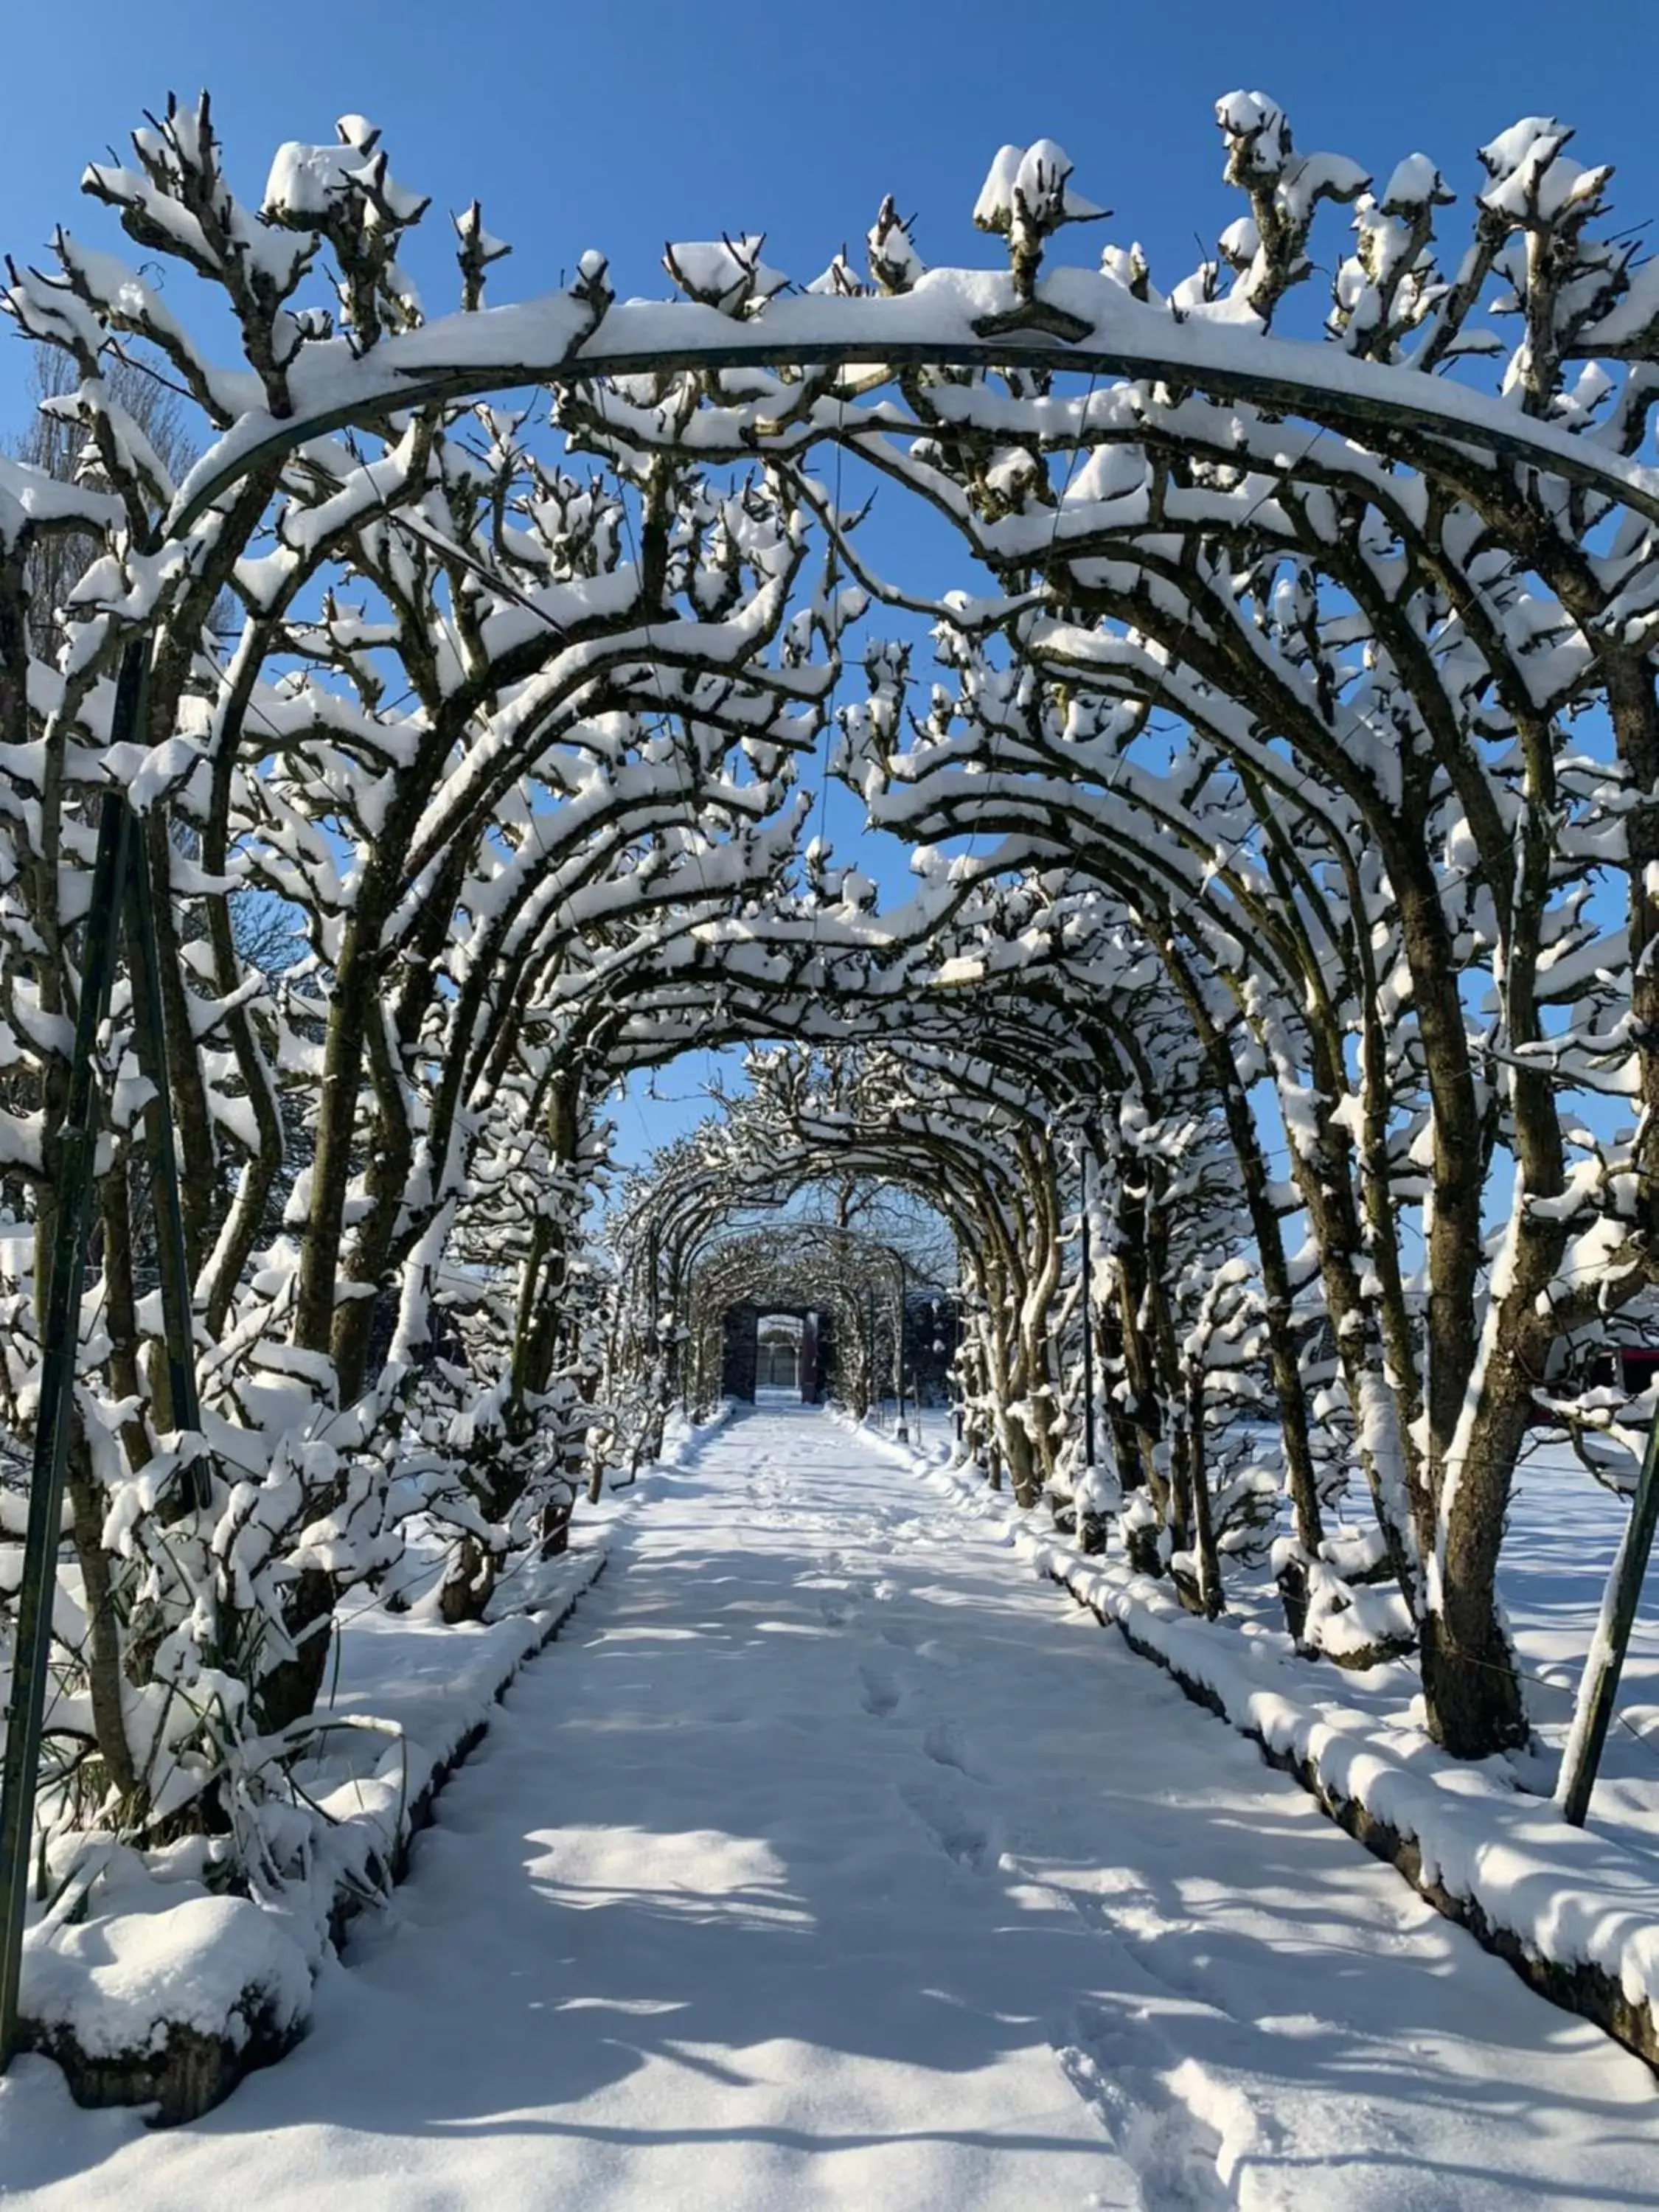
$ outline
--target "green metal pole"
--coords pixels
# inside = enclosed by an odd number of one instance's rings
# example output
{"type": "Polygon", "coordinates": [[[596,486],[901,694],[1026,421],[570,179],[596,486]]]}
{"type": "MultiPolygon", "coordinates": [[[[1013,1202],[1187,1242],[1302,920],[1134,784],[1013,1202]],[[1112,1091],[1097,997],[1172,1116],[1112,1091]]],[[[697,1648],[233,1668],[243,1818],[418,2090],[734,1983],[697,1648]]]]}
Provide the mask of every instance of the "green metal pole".
{"type": "Polygon", "coordinates": [[[1613,1711],[1622,1669],[1659,1519],[1659,1418],[1650,1426],[1628,1522],[1613,1564],[1563,1759],[1557,1798],[1564,1820],[1578,1827],[1584,1824],[1613,1711]]]}
{"type": "Polygon", "coordinates": [[[1096,1412],[1094,1386],[1091,1293],[1091,1248],[1086,1147],[1081,1154],[1080,1239],[1080,1264],[1082,1289],[1083,1366],[1085,1449],[1086,1472],[1092,1474],[1096,1462],[1096,1412]]]}
{"type": "Polygon", "coordinates": [[[908,1430],[907,1425],[904,1369],[907,1275],[903,1255],[897,1255],[898,1264],[898,1297],[896,1349],[896,1380],[897,1410],[895,1435],[897,1442],[908,1443],[908,1430]]]}
{"type": "MultiPolygon", "coordinates": [[[[196,1376],[191,1277],[185,1244],[168,1073],[150,861],[137,827],[131,862],[127,872],[127,934],[132,988],[135,1041],[140,1069],[153,1090],[144,1114],[155,1213],[173,1428],[200,1437],[201,1421],[196,1376]]],[[[180,1471],[180,1494],[187,1509],[203,1510],[211,1503],[211,1473],[204,1457],[189,1461],[180,1471]]]]}
{"type": "MultiPolygon", "coordinates": [[[[133,841],[133,818],[124,799],[112,792],[103,800],[85,931],[79,1002],[67,1103],[54,1178],[58,1204],[45,1305],[41,1389],[34,1436],[30,1495],[0,1796],[0,2071],[17,2049],[21,1961],[38,1769],[49,1672],[51,1636],[97,1144],[98,1103],[94,1073],[98,1032],[107,1011],[133,841]]],[[[121,664],[113,722],[117,739],[132,726],[147,646],[129,645],[121,664]]]]}

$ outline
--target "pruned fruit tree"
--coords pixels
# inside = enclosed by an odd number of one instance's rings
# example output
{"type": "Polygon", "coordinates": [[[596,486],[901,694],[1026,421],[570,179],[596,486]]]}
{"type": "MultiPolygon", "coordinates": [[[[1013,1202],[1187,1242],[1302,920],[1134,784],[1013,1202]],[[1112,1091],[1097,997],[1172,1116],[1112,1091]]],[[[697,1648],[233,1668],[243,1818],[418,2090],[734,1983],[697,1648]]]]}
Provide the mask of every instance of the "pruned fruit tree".
{"type": "Polygon", "coordinates": [[[429,316],[399,258],[429,210],[363,118],[276,155],[261,198],[240,196],[207,100],[173,104],[82,180],[96,220],[11,273],[4,307],[40,358],[40,422],[0,476],[0,1660],[25,1592],[30,1456],[56,1373],[70,1377],[39,1815],[56,1850],[93,1829],[153,1849],[204,1836],[234,1881],[281,1887],[318,1817],[296,1785],[343,1606],[434,1590],[444,1621],[478,1619],[514,1563],[562,1547],[576,1500],[655,1448],[669,1407],[708,1389],[719,1297],[810,1267],[782,1231],[699,1274],[707,1239],[837,1176],[913,1193],[955,1243],[961,1436],[1025,1505],[1068,1498],[1201,1613],[1270,1560],[1300,1647],[1349,1667],[1415,1652],[1432,1735],[1468,1758],[1525,1741],[1528,1716],[1495,1594],[1510,1485],[1540,1422],[1571,1437],[1589,1479],[1631,1486],[1655,1402],[1617,1356],[1649,1338],[1659,1255],[1658,277],[1562,123],[1531,117],[1492,139],[1467,177],[1410,153],[1385,174],[1298,146],[1273,100],[1235,92],[1217,104],[1231,218],[1195,270],[1158,271],[1049,141],[997,154],[974,212],[994,266],[929,270],[924,228],[884,202],[858,256],[793,285],[748,234],[666,247],[665,298],[619,301],[598,251],[551,296],[489,305],[507,252],[474,204],[456,221],[453,310],[429,316]],[[48,1342],[100,820],[122,806],[143,884],[92,1043],[97,1129],[78,1330],[48,1342]],[[744,1094],[626,1182],[611,1166],[617,1084],[707,1046],[746,1049],[744,1094]],[[820,833],[826,777],[908,851],[912,888],[892,898],[820,833]],[[167,1316],[169,1179],[176,1179],[189,1344],[167,1316]],[[921,507],[930,553],[906,574],[902,515],[921,507]]]}

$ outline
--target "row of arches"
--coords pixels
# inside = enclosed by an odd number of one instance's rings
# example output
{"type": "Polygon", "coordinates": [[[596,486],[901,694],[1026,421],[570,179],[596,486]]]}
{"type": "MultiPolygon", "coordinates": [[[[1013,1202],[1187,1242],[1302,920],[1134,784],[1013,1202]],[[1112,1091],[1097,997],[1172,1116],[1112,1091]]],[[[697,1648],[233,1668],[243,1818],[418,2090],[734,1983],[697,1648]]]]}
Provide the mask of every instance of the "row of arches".
{"type": "MultiPolygon", "coordinates": [[[[1658,329],[1635,287],[1634,244],[1604,228],[1604,170],[1550,172],[1565,142],[1534,119],[1488,148],[1471,279],[1436,276],[1434,180],[1390,212],[1372,204],[1327,343],[1279,336],[1275,313],[1316,266],[1311,224],[1346,170],[1305,171],[1270,102],[1223,105],[1230,180],[1249,197],[1225,259],[1168,292],[1111,248],[1097,267],[1046,264],[1053,235],[1081,213],[1051,155],[1011,189],[1000,157],[975,220],[1007,241],[1006,269],[927,272],[890,201],[871,234],[869,288],[839,258],[785,298],[779,276],[730,240],[670,252],[674,306],[616,301],[601,254],[551,299],[483,316],[484,258],[462,252],[463,312],[420,329],[395,259],[426,202],[351,171],[325,207],[234,199],[204,104],[142,134],[140,166],[92,173],[147,257],[190,260],[204,209],[225,236],[211,264],[248,366],[221,375],[222,327],[200,349],[143,269],[58,233],[58,269],[16,276],[5,303],[27,335],[58,350],[94,466],[71,489],[8,465],[0,627],[34,636],[26,680],[3,687],[9,776],[0,915],[7,1100],[0,1126],[21,1195],[3,1291],[0,1418],[33,1454],[6,1747],[0,2047],[13,1994],[48,1677],[67,1663],[89,1710],[64,1773],[107,1775],[121,1819],[147,1820],[165,1793],[131,1692],[189,1698],[204,1820],[242,1786],[217,1685],[231,1668],[273,1739],[309,1718],[326,1675],[337,1607],[375,1583],[417,1517],[448,1546],[455,1607],[479,1608],[501,1565],[564,1520],[576,1468],[597,1466],[599,1335],[629,1339],[651,1404],[702,1403],[719,1388],[734,1308],[817,1317],[837,1390],[866,1407],[895,1381],[902,1399],[912,1316],[903,1269],[872,1261],[863,1309],[818,1250],[717,1253],[726,1218],[688,1188],[635,1310],[610,1299],[580,1248],[603,1105],[618,1076],[690,1044],[779,1037],[890,1047],[860,1095],[814,1086],[789,1105],[874,1172],[928,1178],[978,1267],[972,1415],[1030,1504],[1075,1445],[1069,1346],[1048,1316],[1071,1220],[1095,1207],[1114,1280],[1070,1279],[1071,1338],[1099,1351],[1118,1461],[1155,1501],[1167,1565],[1219,1605],[1231,1534],[1251,1535],[1256,1434],[1270,1393],[1305,1564],[1322,1573],[1320,1485],[1358,1467],[1437,1734],[1469,1756],[1522,1741],[1527,1728],[1495,1568],[1518,1453],[1548,1360],[1568,1337],[1643,1321],[1659,1278],[1659,694],[1650,398],[1658,329]],[[833,724],[827,771],[914,848],[921,888],[903,910],[804,843],[798,763],[833,724]],[[129,338],[172,363],[216,444],[176,486],[133,441],[100,373],[129,338]],[[962,567],[938,598],[884,584],[842,459],[952,528],[962,567]],[[67,653],[32,629],[30,562],[62,544],[93,549],[67,653]],[[236,902],[250,884],[303,918],[307,957],[268,975],[238,944],[236,902]],[[1525,311],[1525,336],[1489,392],[1477,314],[1501,257],[1525,311]],[[71,1522],[86,1589],[106,1594],[68,1660],[53,1653],[57,1552],[71,1522]],[[550,387],[562,447],[548,459],[483,393],[550,387]],[[896,635],[866,639],[857,696],[842,688],[845,630],[878,604],[896,635]],[[1641,1100],[1635,1128],[1584,1133],[1583,1097],[1641,1100]],[[924,625],[942,680],[922,702],[898,632],[924,625]],[[438,1354],[459,1285],[490,1282],[463,1316],[464,1359],[438,1354]],[[250,288],[245,241],[286,232],[294,245],[250,288]],[[222,593],[240,627],[228,660],[206,648],[222,593]],[[1515,1192],[1501,1266],[1488,1248],[1504,1182],[1515,1192]],[[337,267],[349,335],[313,294],[337,267]],[[153,1244],[160,1294],[140,1295],[134,1255],[153,1244]],[[382,1295],[396,1291],[392,1341],[374,1340],[382,1295]]],[[[1608,1448],[1606,1407],[1578,1409],[1587,1457],[1608,1448]]]]}

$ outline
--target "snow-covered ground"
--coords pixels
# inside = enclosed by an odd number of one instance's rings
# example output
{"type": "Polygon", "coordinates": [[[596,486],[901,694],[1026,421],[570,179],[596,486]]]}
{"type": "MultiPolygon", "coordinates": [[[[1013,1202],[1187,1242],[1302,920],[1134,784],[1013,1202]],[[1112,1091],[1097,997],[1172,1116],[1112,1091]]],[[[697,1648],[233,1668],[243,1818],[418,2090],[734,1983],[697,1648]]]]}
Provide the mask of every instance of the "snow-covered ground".
{"type": "MultiPolygon", "coordinates": [[[[1629,1512],[1628,1501],[1595,1483],[1562,1443],[1539,1436],[1530,1444],[1511,1500],[1500,1569],[1501,1595],[1525,1676],[1528,1711],[1545,1759],[1522,1758],[1511,1763],[1530,1787],[1550,1790],[1608,1576],[1629,1512]]],[[[1659,1858],[1659,1561],[1650,1566],[1623,1672],[1615,1724],[1609,1729],[1588,1826],[1628,1850],[1659,1858]]],[[[1419,1687],[1414,1659],[1355,1672],[1301,1669],[1303,1703],[1403,1729],[1415,1729],[1413,1711],[1419,1687]]],[[[1265,1573],[1254,1589],[1229,1587],[1231,1615],[1285,1652],[1282,1609],[1265,1573]]],[[[1362,1530],[1373,1526],[1367,1501],[1356,1482],[1352,1524],[1362,1530]]]]}
{"type": "Polygon", "coordinates": [[[132,2114],[74,2112],[45,2062],[21,2060],[0,2090],[0,2193],[8,2207],[163,2212],[211,2202],[620,2212],[886,2212],[886,2208],[1097,2207],[1659,2207],[1659,2090],[1639,2062],[1539,1998],[1324,1820],[1307,1797],[1050,1586],[1014,1571],[997,1531],[823,1414],[769,1410],[732,1425],[685,1471],[657,1474],[614,1537],[613,1564],[553,1653],[520,1676],[483,1747],[447,1791],[390,1916],[324,1978],[309,2040],[192,2127],[147,2136],[132,2114]]]}
{"type": "MultiPolygon", "coordinates": [[[[1630,1506],[1590,1479],[1564,1444],[1544,1444],[1523,1465],[1510,1510],[1501,1575],[1503,1594],[1528,1677],[1528,1705],[1540,1735],[1556,1751],[1564,1742],[1592,1632],[1630,1506]]],[[[1589,1825],[1632,1848],[1659,1853],[1659,1571],[1650,1561],[1642,1607],[1633,1629],[1621,1680],[1618,1723],[1610,1730],[1589,1814],[1589,1825]]]]}

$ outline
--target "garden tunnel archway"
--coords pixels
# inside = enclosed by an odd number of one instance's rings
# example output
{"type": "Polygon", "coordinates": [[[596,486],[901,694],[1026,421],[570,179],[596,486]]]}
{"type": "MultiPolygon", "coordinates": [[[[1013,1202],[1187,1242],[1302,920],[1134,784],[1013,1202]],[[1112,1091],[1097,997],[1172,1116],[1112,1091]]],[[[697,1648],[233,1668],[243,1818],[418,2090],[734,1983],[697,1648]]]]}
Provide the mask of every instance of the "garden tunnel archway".
{"type": "Polygon", "coordinates": [[[705,1413],[720,1395],[752,1404],[762,1384],[761,1329],[769,1317],[787,1317],[800,1325],[793,1383],[805,1404],[839,1401],[862,1415],[885,1395],[943,1392],[945,1364],[933,1352],[938,1336],[931,1321],[951,1294],[921,1274],[898,1247],[833,1224],[794,1221],[718,1237],[699,1253],[686,1283],[684,1322],[692,1352],[685,1382],[688,1396],[705,1413]],[[903,1324],[925,1307],[930,1321],[927,1332],[903,1324]]]}
{"type": "MultiPolygon", "coordinates": [[[[606,383],[645,445],[659,434],[657,389],[684,370],[714,381],[726,371],[739,372],[730,398],[737,415],[750,410],[728,451],[738,459],[766,448],[786,455],[821,441],[839,447],[893,428],[855,418],[866,379],[833,374],[850,364],[884,364],[883,380],[902,392],[908,369],[995,371],[1009,390],[995,396],[1000,414],[1021,413],[1046,538],[1032,564],[1038,570],[1070,559],[1087,532],[1069,533],[1066,490],[1048,482],[1048,458],[1069,444],[1073,459],[1099,431],[1098,452],[1109,456],[1113,441],[1132,434],[1176,455],[1176,501],[1247,465],[1288,489],[1338,479],[1340,441],[1350,438],[1382,477],[1404,465],[1442,486],[1452,500],[1471,495],[1524,537],[1536,520],[1553,524],[1556,480],[1651,520],[1659,517],[1659,489],[1640,461],[1613,443],[1580,436],[1542,408],[1535,412],[1393,362],[1269,335],[1266,318],[1249,325],[1207,313],[1208,297],[1174,309],[1110,276],[1084,270],[1040,270],[1047,234],[1076,216],[1062,175],[1037,182],[1027,201],[993,205],[988,227],[1002,229],[1012,247],[1007,273],[933,271],[924,284],[914,284],[898,260],[889,297],[852,297],[840,286],[796,299],[773,299],[765,277],[738,255],[734,283],[683,283],[690,297],[676,304],[614,301],[601,256],[586,256],[571,291],[520,308],[451,318],[361,351],[339,341],[312,348],[309,330],[293,325],[293,372],[272,353],[266,362],[265,404],[240,416],[198,467],[143,549],[160,575],[170,561],[176,574],[210,573],[244,521],[251,534],[285,459],[344,426],[385,427],[390,434],[411,413],[527,383],[550,386],[566,398],[598,390],[597,412],[603,430],[606,383]],[[1203,410],[1188,406],[1195,393],[1236,404],[1236,413],[1200,435],[1181,425],[1203,410]],[[1088,392],[1056,397],[1054,378],[1089,379],[1088,392]],[[1286,437],[1283,424],[1293,416],[1310,428],[1312,438],[1286,437]],[[1099,390],[1102,379],[1139,379],[1136,391],[1099,390]],[[1121,400],[1128,428],[1111,418],[1121,400]],[[255,498],[264,471],[267,493],[255,498]]],[[[131,901],[135,1050],[155,1096],[146,1121],[163,1218],[159,1246],[171,1430],[191,1440],[179,1451],[177,1487],[187,1510],[208,1507],[216,1471],[194,1446],[203,1430],[197,1377],[197,1325],[179,1194],[178,1155],[171,1121],[174,1066],[192,1066],[189,1001],[182,982],[158,960],[153,909],[165,908],[172,878],[149,872],[170,866],[163,830],[176,768],[151,763],[149,695],[166,686],[180,639],[167,635],[167,606],[158,599],[158,612],[143,617],[121,665],[109,738],[118,762],[146,763],[161,811],[142,820],[113,790],[105,800],[79,981],[78,1018],[59,1120],[46,1133],[58,1169],[56,1230],[41,1343],[43,1382],[36,1425],[27,1553],[18,1615],[17,1699],[27,1724],[9,1735],[0,1854],[4,1858],[8,1917],[0,1964],[0,2059],[9,2051],[17,1928],[51,1631],[51,1601],[75,1379],[76,1332],[90,1217],[100,1107],[94,1059],[100,1025],[107,1016],[118,948],[117,924],[131,901]]],[[[352,1301],[336,1299],[342,1244],[338,1220],[331,1237],[306,1248],[306,1299],[325,1340],[313,1343],[296,1323],[290,1370],[327,1386],[329,1328],[350,1333],[352,1301]]],[[[1094,860],[1103,880],[1153,883],[1167,896],[1185,899],[1189,880],[1168,864],[1178,830],[1165,817],[1126,878],[1122,856],[1094,860]]],[[[1142,687],[1141,707],[1164,699],[1197,716],[1205,704],[1178,665],[1180,652],[1161,643],[1166,676],[1142,687]]],[[[16,297],[49,334],[54,327],[51,286],[20,279],[16,297]]],[[[982,810],[991,832],[1030,826],[1006,791],[982,810]]],[[[76,313],[99,313],[100,269],[89,263],[76,271],[76,313]]],[[[672,665],[676,639],[653,638],[649,609],[635,641],[635,658],[648,659],[660,648],[665,665],[672,665]]],[[[1484,1650],[1480,1624],[1454,1632],[1468,1639],[1469,1668],[1502,1676],[1506,1668],[1484,1650]]],[[[1271,750],[1251,763],[1280,789],[1296,793],[1297,780],[1271,750]]],[[[333,1171],[343,1221],[352,1133],[349,1125],[333,1171]]],[[[1221,877],[1241,850],[1228,835],[1208,839],[1208,855],[1224,854],[1221,877]]],[[[799,1034],[808,1014],[779,1007],[775,1034],[799,1034]]],[[[719,1346],[697,1340],[697,1359],[706,1378],[720,1367],[719,1346]]],[[[1630,324],[1611,358],[1636,359],[1641,334],[1630,324]]],[[[447,543],[437,532],[437,553],[464,570],[473,556],[447,543]]],[[[406,527],[431,550],[435,524],[411,514],[406,527]]],[[[899,1289],[896,1335],[900,1377],[903,1376],[904,1291],[899,1289]]],[[[809,1012],[815,988],[809,961],[794,971],[809,1012]]],[[[939,423],[902,421],[895,434],[933,436],[939,423]]],[[[967,383],[947,383],[934,406],[956,407],[967,383]]],[[[382,480],[367,473],[356,489],[386,503],[382,480]]],[[[1000,520],[1015,477],[993,487],[1000,520]]],[[[398,1177],[386,1170],[382,1200],[395,1206],[398,1177]]],[[[940,836],[957,835],[961,817],[940,816],[940,836]]],[[[841,1334],[848,1356],[856,1340],[856,1315],[841,1334]]],[[[1227,740],[1248,749],[1255,730],[1230,731],[1227,740]]],[[[1201,684],[1224,695],[1223,676],[1211,670],[1201,684]]],[[[1437,1235],[1455,1224],[1449,1208],[1436,1214],[1437,1235]]],[[[718,1340],[730,1302],[708,1324],[718,1340]]],[[[878,1358],[872,1346],[866,1384],[875,1387],[878,1358]]],[[[435,1207],[442,1203],[436,1174],[427,1183],[435,1207]]],[[[1087,728],[1066,738],[1086,745],[1097,734],[1087,728]]],[[[838,614],[823,623],[823,635],[838,638],[838,614]]],[[[1203,1020],[1212,1019],[1203,1000],[1203,976],[1195,993],[1203,1020]]],[[[655,694],[659,708],[671,696],[665,678],[655,694]]],[[[1540,1220],[1526,1226],[1540,1239],[1548,1232],[1540,1220]]],[[[206,1182],[193,1195],[204,1205],[211,1193],[206,1182]]],[[[1394,1361],[1394,1372],[1409,1373],[1410,1359],[1394,1361]]],[[[329,1176],[318,1175],[316,1192],[331,1188],[329,1176]]],[[[1218,632],[1192,639],[1207,649],[1218,632]]],[[[1249,509],[1248,522],[1267,496],[1265,490],[1249,509]]],[[[208,1335],[224,1337],[222,1314],[208,1335]]],[[[1596,403],[1589,400],[1579,410],[1587,422],[1596,403]]],[[[1144,612],[1157,616],[1156,591],[1144,612]]],[[[132,298],[149,296],[136,279],[132,298]]],[[[1069,831],[1056,842],[1069,850],[1069,831]]]]}

